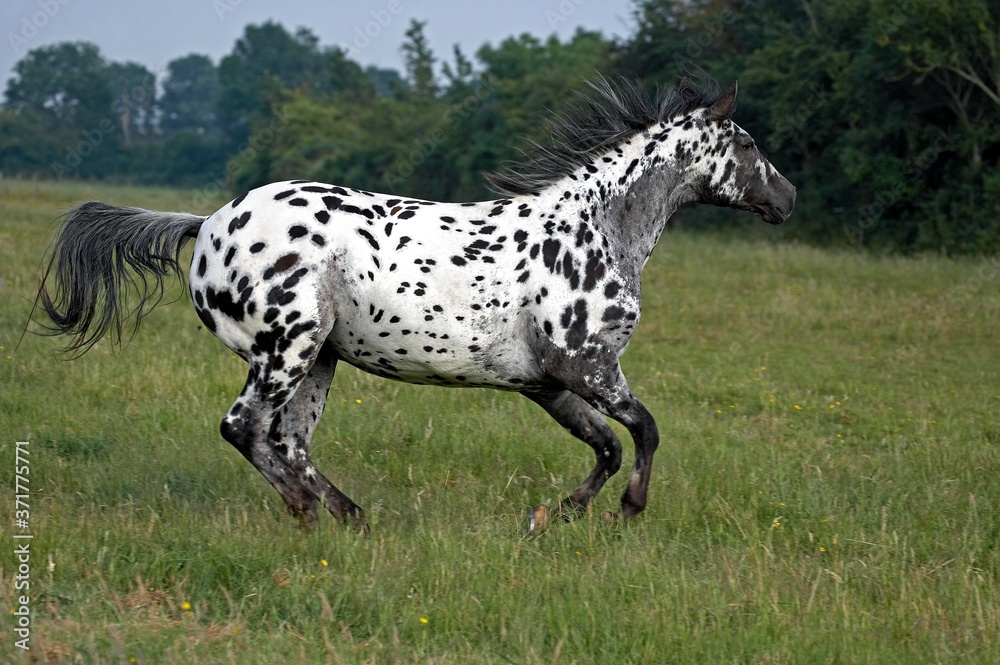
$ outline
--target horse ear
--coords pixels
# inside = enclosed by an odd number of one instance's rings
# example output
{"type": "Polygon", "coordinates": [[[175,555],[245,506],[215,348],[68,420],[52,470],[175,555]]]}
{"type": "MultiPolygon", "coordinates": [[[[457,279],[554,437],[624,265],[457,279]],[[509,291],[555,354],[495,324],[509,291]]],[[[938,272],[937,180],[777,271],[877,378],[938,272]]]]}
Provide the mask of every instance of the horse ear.
{"type": "Polygon", "coordinates": [[[735,109],[735,105],[738,87],[738,83],[734,82],[727,92],[710,107],[707,114],[708,120],[721,121],[728,119],[732,114],[735,109]]]}
{"type": "Polygon", "coordinates": [[[689,102],[696,98],[698,94],[696,89],[693,83],[687,76],[683,76],[680,81],[678,87],[678,93],[685,102],[689,102]]]}

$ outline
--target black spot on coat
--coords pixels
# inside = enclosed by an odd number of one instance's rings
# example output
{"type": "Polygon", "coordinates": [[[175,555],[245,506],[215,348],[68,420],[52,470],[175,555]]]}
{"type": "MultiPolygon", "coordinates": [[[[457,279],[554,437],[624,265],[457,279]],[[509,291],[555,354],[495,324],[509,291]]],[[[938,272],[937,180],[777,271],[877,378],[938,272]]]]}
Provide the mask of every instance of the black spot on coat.
{"type": "Polygon", "coordinates": [[[586,301],[582,299],[578,299],[573,306],[573,320],[569,327],[566,336],[566,342],[567,348],[574,350],[582,347],[588,335],[587,326],[587,308],[586,301]]]}
{"type": "Polygon", "coordinates": [[[273,267],[274,272],[277,273],[283,272],[289,269],[297,263],[299,259],[299,255],[296,253],[289,253],[279,258],[275,263],[273,267]]]}
{"type": "Polygon", "coordinates": [[[366,239],[373,249],[377,250],[381,249],[379,245],[372,234],[365,229],[357,229],[357,233],[366,239]]]}
{"type": "Polygon", "coordinates": [[[604,263],[600,261],[596,255],[592,254],[588,257],[584,272],[583,290],[588,292],[593,290],[598,282],[604,277],[606,269],[604,263]]]}
{"type": "Polygon", "coordinates": [[[602,322],[610,322],[620,320],[624,314],[624,309],[617,305],[612,305],[605,309],[604,313],[602,315],[602,322]]]}
{"type": "Polygon", "coordinates": [[[543,264],[551,271],[555,272],[555,264],[562,244],[557,239],[549,238],[544,241],[542,248],[543,264]]]}
{"type": "Polygon", "coordinates": [[[239,216],[232,219],[228,227],[228,232],[231,236],[236,230],[243,229],[249,221],[251,217],[250,211],[247,211],[239,216]]]}

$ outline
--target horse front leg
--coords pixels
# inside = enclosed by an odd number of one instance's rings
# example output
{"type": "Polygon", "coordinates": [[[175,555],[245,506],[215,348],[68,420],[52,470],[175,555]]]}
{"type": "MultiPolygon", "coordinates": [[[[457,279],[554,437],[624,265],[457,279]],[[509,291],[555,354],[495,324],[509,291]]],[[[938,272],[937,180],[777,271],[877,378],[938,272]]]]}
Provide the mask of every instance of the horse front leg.
{"type": "MultiPolygon", "coordinates": [[[[631,391],[619,365],[617,355],[607,350],[569,357],[557,352],[542,365],[551,367],[550,375],[565,388],[599,412],[615,420],[626,427],[633,439],[635,447],[635,459],[626,489],[622,496],[620,517],[626,521],[644,510],[648,501],[648,493],[653,457],[659,443],[659,434],[655,421],[650,413],[631,391]]],[[[590,486],[599,488],[603,480],[594,479],[594,484],[590,486]]],[[[586,481],[581,487],[585,493],[588,487],[586,481]]]]}
{"type": "Polygon", "coordinates": [[[628,519],[643,511],[647,504],[653,456],[659,443],[658,429],[652,416],[639,400],[631,395],[631,399],[614,406],[609,412],[610,416],[625,426],[629,431],[635,442],[635,459],[626,489],[621,498],[621,519],[628,519]]]}

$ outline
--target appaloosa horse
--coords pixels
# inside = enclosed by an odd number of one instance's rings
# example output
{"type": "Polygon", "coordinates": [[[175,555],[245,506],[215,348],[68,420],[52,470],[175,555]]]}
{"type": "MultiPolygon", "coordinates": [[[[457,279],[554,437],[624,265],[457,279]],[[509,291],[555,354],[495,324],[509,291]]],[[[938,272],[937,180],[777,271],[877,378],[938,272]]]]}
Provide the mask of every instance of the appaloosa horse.
{"type": "Polygon", "coordinates": [[[712,82],[696,87],[685,79],[678,88],[649,97],[636,83],[597,81],[581,109],[555,119],[551,144],[537,147],[537,155],[487,177],[506,198],[470,203],[440,203],[302,180],[269,184],[241,195],[208,217],[87,202],[66,214],[38,296],[56,331],[76,336],[70,349],[86,350],[108,333],[120,341],[129,299],[141,298],[134,323],[162,296],[165,277],[179,269],[178,252],[190,237],[196,238],[189,282],[196,312],[206,327],[250,365],[246,386],[221,423],[221,433],[278,491],[293,514],[315,521],[317,500],[339,520],[364,526],[364,511],[317,470],[309,456],[311,436],[320,417],[338,361],[380,376],[416,384],[489,387],[523,393],[596,451],[594,471],[561,503],[563,512],[584,509],[621,465],[623,448],[601,414],[624,424],[635,441],[635,462],[621,501],[621,519],[643,511],[658,434],[654,419],[630,389],[618,363],[641,317],[640,275],[671,214],[684,203],[700,202],[758,212],[767,223],[780,224],[792,211],[796,189],[759,153],[752,138],[731,120],[737,86],[720,95],[712,82]]]}

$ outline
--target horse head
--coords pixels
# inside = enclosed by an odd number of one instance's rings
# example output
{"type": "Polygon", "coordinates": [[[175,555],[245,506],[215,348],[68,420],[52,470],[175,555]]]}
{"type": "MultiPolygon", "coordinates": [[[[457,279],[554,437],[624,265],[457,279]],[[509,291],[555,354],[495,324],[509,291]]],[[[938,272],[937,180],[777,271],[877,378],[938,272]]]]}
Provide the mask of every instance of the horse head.
{"type": "MultiPolygon", "coordinates": [[[[735,83],[713,103],[700,111],[696,122],[703,123],[709,139],[700,143],[700,150],[693,154],[691,167],[695,174],[694,187],[698,202],[756,212],[768,224],[780,224],[791,214],[796,198],[796,188],[778,172],[758,148],[754,139],[731,119],[736,104],[737,84],[735,83]]],[[[679,91],[681,95],[689,94],[691,83],[683,79],[679,91]]]]}

